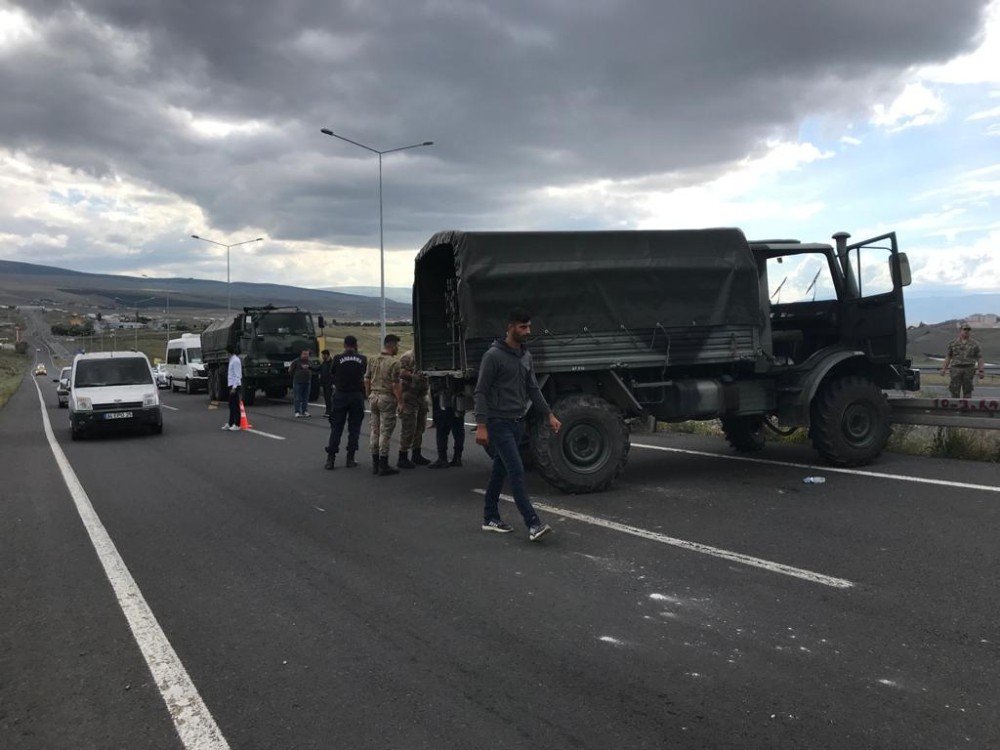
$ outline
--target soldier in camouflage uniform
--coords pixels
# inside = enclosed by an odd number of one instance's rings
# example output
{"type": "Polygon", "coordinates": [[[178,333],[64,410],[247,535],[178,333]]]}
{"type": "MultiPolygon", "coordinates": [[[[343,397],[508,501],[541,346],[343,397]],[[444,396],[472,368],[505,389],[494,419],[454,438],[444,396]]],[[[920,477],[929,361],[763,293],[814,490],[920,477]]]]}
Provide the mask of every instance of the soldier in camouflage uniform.
{"type": "Polygon", "coordinates": [[[427,406],[428,382],[425,376],[416,370],[414,354],[411,349],[400,357],[401,371],[401,391],[402,397],[398,409],[401,425],[400,449],[397,467],[411,469],[419,465],[425,465],[431,462],[421,455],[422,437],[425,429],[428,410],[427,406]],[[412,447],[412,461],[407,455],[412,447]]]}
{"type": "Polygon", "coordinates": [[[978,367],[978,373],[980,380],[985,376],[984,363],[979,343],[971,337],[971,326],[967,323],[963,323],[958,338],[949,343],[947,355],[941,370],[942,375],[946,374],[950,365],[951,371],[949,387],[951,396],[955,398],[972,396],[974,377],[978,367]]]}
{"type": "Polygon", "coordinates": [[[373,463],[373,474],[381,476],[399,474],[398,470],[389,466],[388,461],[390,440],[396,424],[397,409],[401,399],[400,362],[397,357],[399,337],[393,334],[389,334],[385,337],[383,350],[379,355],[368,360],[364,381],[371,413],[370,447],[373,463]]]}

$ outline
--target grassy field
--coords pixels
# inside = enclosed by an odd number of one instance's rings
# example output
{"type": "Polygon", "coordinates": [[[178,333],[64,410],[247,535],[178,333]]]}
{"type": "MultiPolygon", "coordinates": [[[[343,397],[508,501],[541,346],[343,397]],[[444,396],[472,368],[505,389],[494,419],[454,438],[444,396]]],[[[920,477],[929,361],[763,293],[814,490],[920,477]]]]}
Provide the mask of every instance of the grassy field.
{"type": "Polygon", "coordinates": [[[21,355],[14,352],[5,350],[0,352],[0,409],[4,406],[9,398],[18,388],[24,375],[31,363],[31,358],[27,355],[21,355]]]}
{"type": "MultiPolygon", "coordinates": [[[[132,350],[136,348],[146,354],[152,364],[164,358],[168,337],[165,331],[135,331],[117,330],[114,336],[108,335],[101,337],[78,337],[71,341],[64,338],[59,340],[74,355],[80,347],[90,352],[115,350],[132,350]]],[[[345,335],[352,334],[358,339],[360,352],[370,355],[379,352],[379,330],[377,326],[333,326],[325,328],[326,346],[334,355],[343,349],[343,339],[345,335]]],[[[400,353],[413,346],[412,328],[407,326],[391,327],[387,330],[401,337],[400,353]]],[[[171,331],[170,338],[177,338],[180,334],[171,331]]]]}

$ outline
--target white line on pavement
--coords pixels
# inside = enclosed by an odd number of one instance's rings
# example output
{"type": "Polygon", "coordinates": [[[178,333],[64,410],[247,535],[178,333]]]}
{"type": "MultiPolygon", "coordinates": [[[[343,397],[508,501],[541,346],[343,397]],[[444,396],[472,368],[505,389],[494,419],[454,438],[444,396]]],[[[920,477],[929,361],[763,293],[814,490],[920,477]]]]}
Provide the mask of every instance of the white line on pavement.
{"type": "Polygon", "coordinates": [[[632,447],[661,451],[748,462],[802,469],[813,471],[845,474],[926,484],[995,492],[1000,492],[1000,486],[976,484],[937,479],[862,470],[765,459],[734,455],[720,454],[711,452],[645,444],[633,443],[632,447]]]}
{"type": "MultiPolygon", "coordinates": [[[[553,506],[540,502],[532,502],[537,509],[585,523],[610,529],[649,540],[716,557],[777,573],[836,588],[852,588],[855,584],[849,580],[833,577],[803,569],[699,543],[680,539],[643,529],[553,506]]],[[[500,495],[503,500],[513,502],[513,498],[507,495],[500,495]]],[[[485,494],[485,490],[476,488],[475,493],[485,494]]]]}
{"type": "Polygon", "coordinates": [[[161,403],[161,407],[166,409],[175,411],[179,411],[178,407],[171,406],[164,404],[161,403]]]}
{"type": "Polygon", "coordinates": [[[252,428],[244,430],[243,431],[263,436],[269,438],[277,440],[285,440],[285,437],[273,434],[252,428]]]}
{"type": "Polygon", "coordinates": [[[152,674],[184,747],[190,750],[228,750],[229,745],[145,600],[140,590],[98,516],[72,467],[55,438],[41,392],[36,382],[44,429],[49,444],[66,485],[141,652],[152,674]]]}

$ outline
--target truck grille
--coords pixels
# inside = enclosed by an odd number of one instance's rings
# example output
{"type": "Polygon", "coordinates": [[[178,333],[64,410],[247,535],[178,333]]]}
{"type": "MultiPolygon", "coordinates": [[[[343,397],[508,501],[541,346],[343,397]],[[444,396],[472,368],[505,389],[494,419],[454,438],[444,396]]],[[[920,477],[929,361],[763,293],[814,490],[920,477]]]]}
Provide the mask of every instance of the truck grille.
{"type": "Polygon", "coordinates": [[[140,400],[139,402],[101,403],[93,403],[93,411],[116,411],[126,409],[135,409],[142,408],[143,404],[140,400]]]}

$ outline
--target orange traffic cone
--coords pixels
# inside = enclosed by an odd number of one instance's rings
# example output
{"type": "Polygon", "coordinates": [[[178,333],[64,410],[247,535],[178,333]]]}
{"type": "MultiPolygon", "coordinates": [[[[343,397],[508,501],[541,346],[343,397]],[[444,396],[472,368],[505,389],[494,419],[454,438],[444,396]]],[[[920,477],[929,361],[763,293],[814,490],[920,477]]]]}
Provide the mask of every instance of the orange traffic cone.
{"type": "Polygon", "coordinates": [[[240,430],[247,430],[252,429],[252,425],[250,424],[248,419],[246,410],[242,399],[240,399],[240,430]]]}

